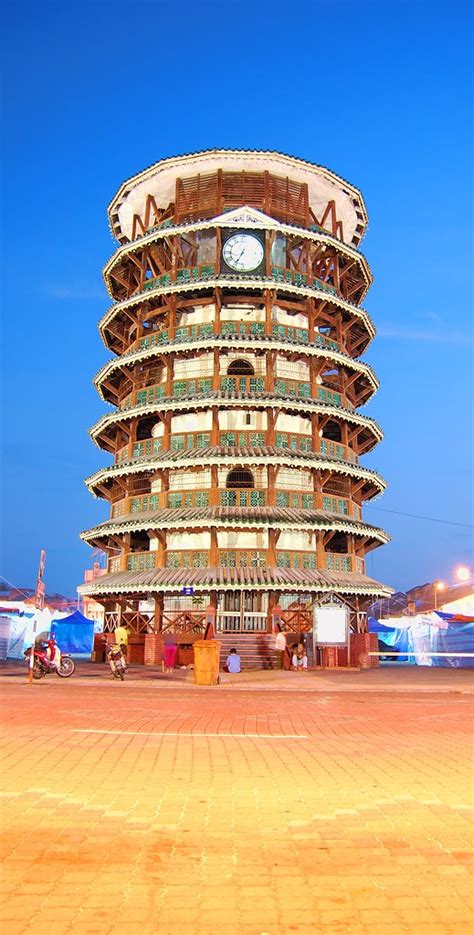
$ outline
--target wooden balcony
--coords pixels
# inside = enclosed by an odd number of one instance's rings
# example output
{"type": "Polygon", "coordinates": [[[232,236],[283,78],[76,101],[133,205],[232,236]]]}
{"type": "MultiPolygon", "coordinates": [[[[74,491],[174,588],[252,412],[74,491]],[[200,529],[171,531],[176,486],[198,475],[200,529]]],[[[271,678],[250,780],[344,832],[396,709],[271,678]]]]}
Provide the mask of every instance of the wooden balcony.
{"type": "MultiPolygon", "coordinates": [[[[162,438],[149,438],[127,444],[118,450],[115,456],[115,463],[119,464],[130,461],[148,460],[158,458],[164,450],[162,438]]],[[[266,446],[265,431],[238,431],[219,431],[218,436],[218,445],[224,448],[254,447],[262,447],[266,446]]],[[[205,449],[211,446],[211,431],[205,432],[177,433],[170,436],[170,451],[185,451],[200,448],[205,449]]],[[[277,432],[275,434],[275,447],[284,449],[307,452],[312,451],[312,440],[311,436],[299,433],[277,432]]],[[[351,448],[341,443],[322,438],[318,440],[319,447],[314,450],[331,458],[348,461],[353,464],[358,464],[358,458],[351,448]]]]}
{"type": "MultiPolygon", "coordinates": [[[[130,293],[128,298],[157,289],[168,289],[175,287],[191,285],[221,278],[226,279],[233,279],[233,274],[229,272],[220,270],[220,262],[216,262],[170,270],[150,279],[130,293]]],[[[310,272],[304,273],[297,270],[273,265],[270,269],[269,275],[264,276],[260,273],[250,273],[246,278],[253,279],[272,280],[277,284],[282,284],[299,288],[303,287],[326,293],[329,299],[333,297],[357,308],[357,305],[344,297],[335,287],[324,281],[319,279],[310,272]]]]}
{"type": "MultiPolygon", "coordinates": [[[[269,566],[269,557],[266,549],[220,549],[217,554],[217,560],[220,567],[235,568],[256,568],[269,566]]],[[[209,566],[210,556],[209,550],[166,550],[166,568],[205,568],[209,566]]],[[[359,557],[342,553],[331,553],[325,552],[325,567],[328,572],[365,574],[365,560],[359,557]]],[[[307,551],[276,550],[276,567],[313,570],[317,569],[316,552],[307,551]]],[[[126,556],[126,571],[148,571],[158,566],[158,552],[132,552],[126,556]]],[[[119,572],[121,563],[120,555],[109,559],[108,567],[109,573],[119,572]]]]}
{"type": "Polygon", "coordinates": [[[111,519],[138,514],[153,512],[161,508],[180,509],[184,508],[218,506],[231,507],[256,507],[273,505],[277,508],[284,508],[300,510],[310,510],[319,509],[338,516],[361,520],[361,510],[360,505],[350,499],[324,494],[320,503],[321,496],[313,492],[276,489],[273,498],[267,488],[255,488],[193,489],[178,489],[141,495],[128,496],[112,504],[111,519]]]}
{"type": "MultiPolygon", "coordinates": [[[[169,330],[165,328],[138,338],[131,346],[128,353],[132,353],[154,347],[159,347],[169,343],[177,343],[204,340],[214,337],[231,338],[245,337],[258,339],[265,337],[265,323],[249,320],[245,321],[221,320],[220,327],[211,322],[205,322],[177,327],[173,338],[170,338],[169,330]]],[[[309,329],[282,324],[272,323],[272,337],[295,344],[309,344],[309,329]]],[[[322,334],[316,333],[310,345],[337,352],[341,350],[337,342],[322,334]]]]}

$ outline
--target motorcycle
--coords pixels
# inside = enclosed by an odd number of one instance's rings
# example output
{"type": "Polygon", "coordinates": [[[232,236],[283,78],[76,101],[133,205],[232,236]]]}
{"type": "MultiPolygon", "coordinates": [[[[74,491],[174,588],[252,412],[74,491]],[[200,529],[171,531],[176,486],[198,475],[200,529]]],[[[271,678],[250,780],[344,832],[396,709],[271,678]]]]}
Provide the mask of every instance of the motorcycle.
{"type": "Polygon", "coordinates": [[[118,647],[114,646],[108,650],[107,654],[113,676],[123,681],[124,679],[127,668],[126,661],[122,650],[118,647]]]}
{"type": "MultiPolygon", "coordinates": [[[[49,673],[54,672],[60,677],[65,678],[69,677],[75,672],[75,664],[73,659],[67,654],[61,653],[59,665],[55,665],[54,658],[56,647],[55,640],[52,639],[42,644],[35,644],[34,649],[33,678],[39,680],[49,673]]],[[[30,661],[32,647],[30,647],[24,651],[24,657],[29,665],[30,661]]]]}

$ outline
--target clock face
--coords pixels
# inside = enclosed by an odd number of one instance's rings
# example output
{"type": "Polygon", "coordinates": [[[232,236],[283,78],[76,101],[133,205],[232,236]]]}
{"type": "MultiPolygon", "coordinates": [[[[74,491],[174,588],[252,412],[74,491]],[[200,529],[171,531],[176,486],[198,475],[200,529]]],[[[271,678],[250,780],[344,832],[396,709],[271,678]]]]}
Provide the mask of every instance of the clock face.
{"type": "Polygon", "coordinates": [[[250,271],[256,269],[262,261],[264,254],[263,247],[259,239],[251,234],[241,233],[235,233],[225,242],[222,253],[224,260],[229,267],[237,271],[250,271]]]}

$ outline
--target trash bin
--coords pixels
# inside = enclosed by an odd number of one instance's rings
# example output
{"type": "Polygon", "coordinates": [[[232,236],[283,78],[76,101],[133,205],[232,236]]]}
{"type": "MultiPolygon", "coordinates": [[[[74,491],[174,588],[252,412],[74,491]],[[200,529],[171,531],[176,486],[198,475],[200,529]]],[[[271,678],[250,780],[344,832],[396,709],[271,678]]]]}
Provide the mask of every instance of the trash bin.
{"type": "Polygon", "coordinates": [[[218,683],[219,677],[219,669],[221,642],[214,640],[199,640],[194,642],[194,680],[196,685],[214,685],[218,683]]]}

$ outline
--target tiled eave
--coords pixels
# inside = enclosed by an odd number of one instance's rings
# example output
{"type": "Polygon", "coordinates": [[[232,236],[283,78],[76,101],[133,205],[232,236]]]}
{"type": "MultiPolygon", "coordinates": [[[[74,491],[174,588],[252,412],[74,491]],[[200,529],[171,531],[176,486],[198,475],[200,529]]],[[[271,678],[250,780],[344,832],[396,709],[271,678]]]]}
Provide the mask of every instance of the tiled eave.
{"type": "MultiPolygon", "coordinates": [[[[365,281],[364,298],[373,281],[371,270],[365,257],[359,250],[328,233],[316,232],[304,227],[279,222],[267,214],[264,221],[257,228],[254,222],[239,221],[238,228],[244,230],[252,230],[261,229],[278,232],[290,236],[298,235],[315,243],[324,243],[335,248],[348,259],[356,260],[364,276],[365,281]]],[[[110,295],[112,295],[112,289],[109,277],[117,263],[126,257],[147,245],[171,236],[218,228],[224,229],[236,226],[224,217],[221,216],[193,223],[189,223],[162,228],[120,246],[110,258],[103,268],[103,276],[110,295]]]]}
{"type": "Polygon", "coordinates": [[[101,577],[93,582],[81,585],[77,590],[83,595],[92,596],[123,595],[146,595],[161,592],[180,593],[183,587],[193,587],[206,592],[218,590],[244,590],[251,586],[253,590],[266,590],[270,588],[293,592],[341,593],[346,595],[387,597],[394,592],[392,588],[366,576],[354,573],[332,573],[319,570],[286,569],[277,567],[239,568],[227,568],[218,566],[205,568],[167,568],[138,572],[121,572],[101,577]]]}
{"type": "Polygon", "coordinates": [[[99,322],[99,330],[105,345],[104,330],[120,312],[133,308],[155,296],[177,294],[190,294],[217,288],[227,288],[245,291],[266,289],[309,298],[315,297],[334,304],[339,308],[346,311],[362,322],[371,339],[376,335],[375,327],[366,311],[336,295],[314,286],[310,287],[278,282],[270,277],[244,276],[232,275],[224,273],[202,281],[161,286],[137,294],[128,299],[115,303],[105,314],[99,322]]]}
{"type": "Polygon", "coordinates": [[[352,518],[340,518],[319,510],[297,509],[274,507],[197,507],[177,509],[165,508],[143,514],[133,514],[109,520],[82,533],[81,537],[85,542],[99,537],[132,531],[145,531],[149,529],[171,530],[204,529],[208,528],[257,530],[269,527],[273,529],[313,532],[316,528],[321,530],[351,532],[360,536],[372,537],[381,543],[386,543],[391,540],[387,533],[383,530],[352,518]]]}
{"type": "Polygon", "coordinates": [[[310,452],[293,452],[289,449],[281,449],[270,446],[255,448],[241,447],[237,449],[230,449],[216,446],[202,449],[198,448],[173,452],[162,452],[159,457],[149,460],[144,459],[139,462],[117,464],[101,469],[86,479],[85,483],[91,490],[95,484],[113,477],[158,470],[173,467],[185,469],[194,466],[208,467],[213,465],[226,466],[238,462],[239,466],[245,466],[274,464],[286,467],[311,467],[330,471],[370,482],[382,493],[387,484],[377,472],[310,452]]]}
{"type": "Polygon", "coordinates": [[[220,391],[206,395],[205,399],[188,395],[177,398],[172,397],[148,404],[130,406],[104,415],[90,430],[90,437],[95,441],[98,435],[108,426],[134,417],[138,415],[143,416],[159,412],[170,412],[177,413],[191,409],[206,410],[215,405],[227,408],[246,408],[261,409],[277,407],[283,411],[289,409],[302,413],[307,412],[338,417],[348,422],[365,427],[372,431],[377,441],[383,439],[383,432],[373,419],[341,406],[337,407],[327,403],[317,402],[309,398],[304,400],[267,394],[265,398],[248,395],[235,396],[225,395],[220,391]]]}
{"type": "Polygon", "coordinates": [[[266,340],[251,338],[222,338],[217,336],[212,338],[200,338],[188,341],[181,341],[139,350],[110,360],[98,371],[93,381],[101,396],[104,400],[101,385],[102,381],[124,365],[128,366],[138,361],[189,351],[208,351],[217,348],[240,350],[247,354],[250,350],[278,350],[285,353],[299,351],[302,355],[324,359],[344,366],[364,376],[374,393],[379,389],[379,382],[370,366],[343,353],[325,348],[316,347],[309,344],[298,344],[294,342],[285,342],[272,338],[266,340]]]}

